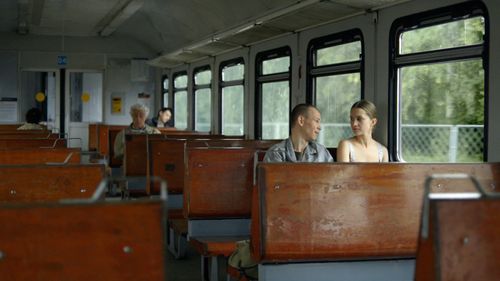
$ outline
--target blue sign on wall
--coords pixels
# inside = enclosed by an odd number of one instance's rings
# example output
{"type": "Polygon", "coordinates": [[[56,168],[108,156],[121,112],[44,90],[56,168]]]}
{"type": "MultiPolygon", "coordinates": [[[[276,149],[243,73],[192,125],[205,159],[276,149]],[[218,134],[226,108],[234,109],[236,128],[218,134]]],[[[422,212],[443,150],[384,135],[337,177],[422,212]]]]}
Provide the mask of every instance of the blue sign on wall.
{"type": "Polygon", "coordinates": [[[57,64],[60,65],[67,65],[67,56],[58,56],[57,60],[57,64]]]}

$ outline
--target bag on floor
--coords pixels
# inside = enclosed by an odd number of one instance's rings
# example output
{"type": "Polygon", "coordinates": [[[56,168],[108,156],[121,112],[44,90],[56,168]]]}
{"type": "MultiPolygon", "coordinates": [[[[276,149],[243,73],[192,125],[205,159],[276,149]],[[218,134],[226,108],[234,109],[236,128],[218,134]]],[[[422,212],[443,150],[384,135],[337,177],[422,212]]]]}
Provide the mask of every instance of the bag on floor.
{"type": "Polygon", "coordinates": [[[238,269],[241,274],[246,277],[252,280],[258,280],[258,263],[253,259],[251,255],[250,242],[249,240],[245,240],[237,242],[237,247],[235,251],[231,255],[228,260],[228,264],[233,267],[238,269]]]}

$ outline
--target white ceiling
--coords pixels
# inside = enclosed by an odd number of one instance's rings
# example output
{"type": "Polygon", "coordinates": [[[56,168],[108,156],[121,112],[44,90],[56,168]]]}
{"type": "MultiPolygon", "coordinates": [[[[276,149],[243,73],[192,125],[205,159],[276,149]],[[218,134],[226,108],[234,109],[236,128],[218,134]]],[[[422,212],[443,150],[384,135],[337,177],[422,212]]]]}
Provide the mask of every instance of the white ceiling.
{"type": "Polygon", "coordinates": [[[288,33],[314,26],[348,16],[362,13],[366,10],[409,0],[250,0],[94,0],[0,0],[0,32],[49,36],[105,37],[110,40],[115,36],[123,37],[142,42],[159,55],[150,61],[154,65],[168,67],[198,59],[208,55],[213,55],[288,33]]]}

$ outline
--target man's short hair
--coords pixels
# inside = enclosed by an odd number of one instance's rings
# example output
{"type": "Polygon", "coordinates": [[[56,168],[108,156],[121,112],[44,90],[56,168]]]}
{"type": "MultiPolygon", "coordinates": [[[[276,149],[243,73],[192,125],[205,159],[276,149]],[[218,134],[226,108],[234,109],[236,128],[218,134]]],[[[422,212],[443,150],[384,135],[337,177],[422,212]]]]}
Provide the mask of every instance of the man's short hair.
{"type": "Polygon", "coordinates": [[[290,119],[291,127],[293,128],[295,125],[299,117],[299,116],[303,116],[308,117],[308,114],[309,108],[313,108],[319,111],[316,107],[311,104],[302,103],[295,106],[290,115],[290,119]]]}

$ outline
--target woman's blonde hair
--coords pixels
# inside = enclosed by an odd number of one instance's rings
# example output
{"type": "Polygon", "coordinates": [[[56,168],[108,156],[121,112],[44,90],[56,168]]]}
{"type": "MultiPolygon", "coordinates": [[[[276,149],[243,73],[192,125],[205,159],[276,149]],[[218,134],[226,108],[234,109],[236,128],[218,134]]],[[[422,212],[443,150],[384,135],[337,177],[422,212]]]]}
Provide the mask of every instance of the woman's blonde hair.
{"type": "Polygon", "coordinates": [[[147,116],[149,115],[149,108],[146,106],[142,104],[137,103],[137,104],[132,105],[130,109],[130,114],[133,118],[135,112],[144,112],[146,117],[147,116]]]}
{"type": "Polygon", "coordinates": [[[361,100],[356,102],[352,105],[351,110],[355,108],[363,109],[370,118],[371,119],[373,119],[377,117],[376,111],[376,107],[372,102],[365,100],[361,100]]]}

